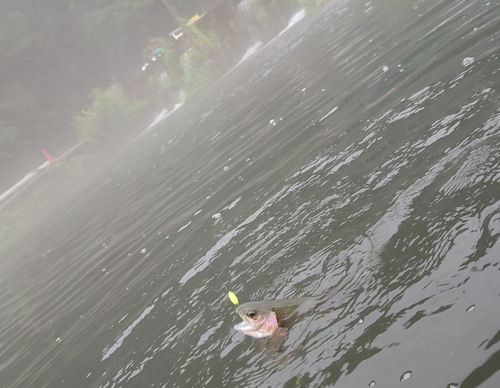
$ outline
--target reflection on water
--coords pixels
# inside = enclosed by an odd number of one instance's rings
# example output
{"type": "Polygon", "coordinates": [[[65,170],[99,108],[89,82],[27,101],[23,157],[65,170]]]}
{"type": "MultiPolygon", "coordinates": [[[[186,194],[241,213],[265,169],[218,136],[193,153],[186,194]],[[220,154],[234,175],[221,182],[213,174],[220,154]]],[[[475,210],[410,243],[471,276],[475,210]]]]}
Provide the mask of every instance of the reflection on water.
{"type": "Polygon", "coordinates": [[[46,227],[11,253],[10,271],[2,276],[0,376],[6,387],[75,386],[110,387],[243,386],[247,387],[308,386],[336,386],[495,387],[500,377],[499,291],[500,183],[500,130],[498,34],[496,24],[500,10],[497,2],[439,1],[396,2],[381,0],[364,3],[335,0],[262,48],[219,81],[205,98],[180,108],[153,127],[97,177],[93,185],[45,222],[46,227]],[[297,321],[280,345],[253,339],[231,329],[239,319],[225,296],[232,289],[242,301],[314,295],[322,297],[318,307],[297,321]]]}

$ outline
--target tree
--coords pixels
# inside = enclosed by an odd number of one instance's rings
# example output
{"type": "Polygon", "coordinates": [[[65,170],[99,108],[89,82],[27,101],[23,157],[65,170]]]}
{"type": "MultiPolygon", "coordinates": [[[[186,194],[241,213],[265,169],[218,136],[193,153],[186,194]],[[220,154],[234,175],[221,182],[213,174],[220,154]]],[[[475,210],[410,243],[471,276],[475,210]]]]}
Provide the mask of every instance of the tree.
{"type": "Polygon", "coordinates": [[[113,82],[111,86],[103,90],[97,88],[93,89],[89,97],[91,101],[91,105],[88,109],[84,110],[75,118],[74,125],[77,131],[82,139],[100,139],[111,143],[122,140],[130,135],[134,131],[133,125],[140,111],[143,107],[145,103],[138,101],[130,101],[120,84],[113,82]]]}

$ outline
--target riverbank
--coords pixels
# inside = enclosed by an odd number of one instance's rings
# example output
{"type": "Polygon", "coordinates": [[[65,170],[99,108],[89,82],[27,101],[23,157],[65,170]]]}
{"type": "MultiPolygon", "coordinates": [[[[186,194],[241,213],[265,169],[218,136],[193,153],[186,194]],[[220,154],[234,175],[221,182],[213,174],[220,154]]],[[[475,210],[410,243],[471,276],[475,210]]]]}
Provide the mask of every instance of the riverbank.
{"type": "MultiPolygon", "coordinates": [[[[92,107],[81,113],[82,128],[77,128],[85,137],[61,155],[52,163],[48,161],[26,174],[25,177],[0,196],[0,251],[18,240],[23,235],[37,227],[37,220],[50,213],[49,209],[53,209],[71,197],[71,193],[82,188],[101,166],[120,150],[135,139],[147,132],[171,113],[184,104],[184,93],[179,93],[180,102],[172,105],[171,111],[164,109],[151,121],[152,114],[151,101],[146,108],[147,114],[142,111],[139,121],[134,122],[132,131],[125,130],[120,115],[117,122],[110,125],[108,114],[102,114],[101,106],[113,106],[117,101],[123,104],[115,112],[126,112],[135,109],[128,105],[140,102],[132,100],[127,101],[122,98],[116,98],[116,89],[121,85],[114,84],[106,90],[94,90],[91,96],[93,103],[92,107]],[[104,140],[110,142],[109,133],[126,136],[111,151],[106,144],[98,143],[104,140]],[[117,128],[114,132],[109,130],[113,126],[117,128]],[[124,106],[122,99],[126,102],[124,106]],[[104,117],[104,122],[100,117],[104,117]]],[[[227,74],[266,45],[260,41],[250,47],[234,65],[223,74],[227,74]]],[[[278,35],[280,35],[289,29],[306,15],[307,6],[296,12],[278,35]]],[[[204,92],[205,88],[199,88],[188,100],[204,92]]],[[[222,76],[212,79],[210,85],[222,76]]],[[[312,8],[319,7],[319,3],[312,8]]],[[[117,138],[113,138],[113,144],[117,138]]]]}
{"type": "Polygon", "coordinates": [[[79,192],[91,184],[102,169],[116,156],[182,106],[185,101],[180,101],[169,111],[165,109],[153,115],[153,109],[148,109],[133,126],[135,129],[113,143],[101,143],[88,139],[83,139],[56,158],[53,162],[47,161],[35,169],[30,171],[18,182],[0,196],[0,252],[13,245],[26,235],[46,225],[40,225],[41,220],[45,221],[50,214],[72,199],[79,192]]]}
{"type": "Polygon", "coordinates": [[[31,171],[19,182],[1,196],[0,209],[0,250],[4,249],[17,241],[21,236],[37,227],[37,222],[71,196],[72,193],[80,189],[107,159],[102,154],[92,151],[92,147],[84,140],[67,151],[52,163],[48,161],[36,169],[31,171]]]}
{"type": "Polygon", "coordinates": [[[5,208],[20,195],[32,185],[45,176],[56,163],[66,160],[76,151],[86,143],[86,140],[81,140],[76,144],[65,152],[63,154],[53,161],[48,160],[37,168],[30,171],[17,183],[0,195],[0,212],[5,208]]]}

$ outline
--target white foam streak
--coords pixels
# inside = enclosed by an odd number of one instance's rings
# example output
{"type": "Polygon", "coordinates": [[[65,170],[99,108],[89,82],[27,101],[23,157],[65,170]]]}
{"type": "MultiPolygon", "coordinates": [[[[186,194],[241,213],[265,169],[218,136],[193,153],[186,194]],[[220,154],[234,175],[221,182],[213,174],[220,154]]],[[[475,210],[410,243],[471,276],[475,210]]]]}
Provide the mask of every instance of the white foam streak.
{"type": "Polygon", "coordinates": [[[305,17],[306,13],[305,14],[305,9],[302,9],[293,15],[288,24],[286,28],[282,31],[281,31],[279,35],[283,34],[285,32],[298,22],[305,17]]]}
{"type": "Polygon", "coordinates": [[[143,312],[132,324],[127,327],[124,331],[117,339],[115,343],[104,351],[101,361],[103,361],[110,357],[118,348],[120,348],[126,338],[130,335],[132,331],[149,313],[155,306],[154,302],[153,304],[146,308],[143,312]]]}

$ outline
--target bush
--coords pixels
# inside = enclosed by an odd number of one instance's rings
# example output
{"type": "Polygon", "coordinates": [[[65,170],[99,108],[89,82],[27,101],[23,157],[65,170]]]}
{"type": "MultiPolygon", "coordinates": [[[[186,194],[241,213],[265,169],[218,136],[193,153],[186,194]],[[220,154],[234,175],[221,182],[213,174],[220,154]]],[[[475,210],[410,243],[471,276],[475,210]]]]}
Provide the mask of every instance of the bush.
{"type": "Polygon", "coordinates": [[[197,48],[192,47],[181,56],[181,61],[185,76],[184,82],[186,95],[187,98],[191,97],[204,91],[218,76],[217,65],[215,61],[207,57],[206,53],[197,48]]]}
{"type": "Polygon", "coordinates": [[[130,101],[125,94],[121,85],[115,82],[109,87],[103,91],[97,88],[92,90],[89,98],[92,102],[90,108],[85,110],[75,117],[73,125],[82,139],[107,140],[121,140],[128,137],[133,131],[135,122],[139,113],[146,104],[142,101],[130,101]]]}

